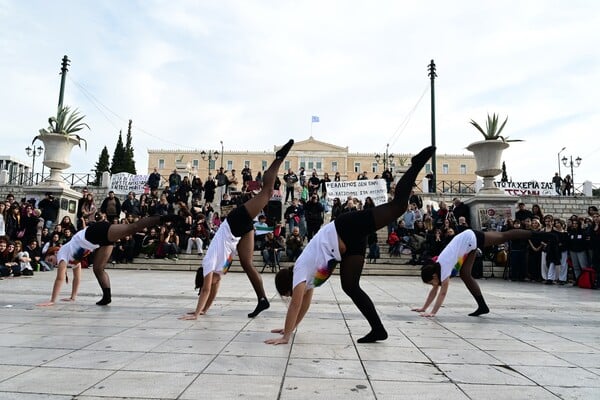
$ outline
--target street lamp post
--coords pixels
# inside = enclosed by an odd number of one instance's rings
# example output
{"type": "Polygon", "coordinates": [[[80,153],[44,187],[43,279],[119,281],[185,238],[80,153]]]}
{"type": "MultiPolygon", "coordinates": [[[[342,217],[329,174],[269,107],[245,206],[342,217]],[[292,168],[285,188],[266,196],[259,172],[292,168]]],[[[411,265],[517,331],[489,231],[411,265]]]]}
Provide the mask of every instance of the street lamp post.
{"type": "Polygon", "coordinates": [[[209,150],[208,153],[204,151],[203,150],[200,154],[203,161],[208,161],[208,174],[210,174],[211,168],[211,162],[215,161],[217,160],[219,156],[219,152],[217,151],[209,150]]]}
{"type": "Polygon", "coordinates": [[[221,160],[220,167],[223,168],[224,151],[223,143],[222,139],[220,142],[221,146],[221,160]]]}
{"type": "Polygon", "coordinates": [[[570,167],[571,175],[571,182],[573,189],[573,194],[575,194],[574,168],[580,167],[582,160],[582,158],[578,156],[574,161],[571,155],[568,159],[566,156],[562,158],[563,165],[566,167],[570,167]]]}
{"type": "Polygon", "coordinates": [[[32,165],[31,180],[33,185],[33,181],[35,170],[35,159],[40,156],[43,150],[44,150],[42,146],[38,146],[37,148],[32,148],[28,146],[25,149],[27,156],[32,157],[33,161],[32,160],[32,165]]]}
{"type": "Polygon", "coordinates": [[[562,177],[561,172],[561,162],[560,155],[566,148],[567,147],[563,147],[558,153],[557,157],[558,159],[558,173],[560,177],[562,177]]]}
{"type": "Polygon", "coordinates": [[[394,157],[394,155],[393,154],[389,154],[389,144],[386,144],[386,150],[382,161],[382,157],[378,154],[375,155],[375,159],[378,165],[379,164],[383,161],[384,171],[388,169],[388,164],[391,168],[394,157]]]}

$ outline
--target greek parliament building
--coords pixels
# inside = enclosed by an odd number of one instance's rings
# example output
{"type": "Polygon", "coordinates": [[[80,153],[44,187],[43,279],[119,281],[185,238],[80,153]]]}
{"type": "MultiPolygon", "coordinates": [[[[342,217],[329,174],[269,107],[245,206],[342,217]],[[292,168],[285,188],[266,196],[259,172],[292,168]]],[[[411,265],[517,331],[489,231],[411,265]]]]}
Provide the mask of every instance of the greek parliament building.
{"type": "MultiPolygon", "coordinates": [[[[342,180],[355,180],[359,173],[366,172],[369,180],[383,173],[385,154],[367,153],[351,153],[348,148],[315,140],[312,136],[305,140],[296,142],[281,168],[280,174],[286,173],[289,167],[296,173],[303,166],[309,177],[314,168],[321,178],[326,171],[332,180],[336,172],[340,173],[342,180]]],[[[205,181],[209,171],[214,175],[221,166],[227,171],[235,169],[238,176],[244,167],[249,167],[255,177],[258,171],[264,171],[273,159],[276,148],[261,151],[225,151],[215,157],[214,150],[176,150],[148,149],[148,174],[156,167],[164,179],[176,169],[182,176],[187,175],[191,177],[198,176],[205,181]]],[[[475,168],[475,159],[473,155],[454,155],[437,153],[436,157],[437,181],[461,181],[472,182],[476,181],[475,168]]],[[[386,164],[396,173],[403,172],[410,163],[411,154],[392,154],[387,157],[386,164]]],[[[431,171],[431,163],[428,163],[419,176],[418,181],[431,171]]]]}

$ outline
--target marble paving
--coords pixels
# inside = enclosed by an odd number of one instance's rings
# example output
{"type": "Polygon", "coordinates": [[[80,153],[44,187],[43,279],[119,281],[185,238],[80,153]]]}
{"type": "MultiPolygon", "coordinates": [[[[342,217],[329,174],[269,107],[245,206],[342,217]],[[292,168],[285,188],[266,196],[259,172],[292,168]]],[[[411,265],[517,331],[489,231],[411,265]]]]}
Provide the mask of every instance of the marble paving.
{"type": "MultiPolygon", "coordinates": [[[[176,318],[195,308],[194,272],[131,270],[109,270],[113,288],[113,303],[105,308],[94,305],[101,293],[91,270],[85,270],[77,303],[61,303],[48,309],[34,306],[48,299],[55,273],[0,280],[0,399],[78,399],[312,399],[600,399],[600,291],[571,287],[509,282],[497,279],[479,281],[492,313],[480,318],[466,316],[476,305],[460,280],[452,281],[446,303],[435,319],[425,319],[409,309],[422,304],[429,288],[414,277],[364,276],[362,286],[374,301],[388,331],[390,339],[376,344],[356,344],[356,340],[369,331],[367,323],[341,289],[337,275],[315,292],[312,307],[290,344],[277,346],[264,345],[271,329],[283,327],[286,305],[275,293],[272,273],[263,274],[266,289],[271,297],[271,308],[254,319],[246,318],[257,300],[244,274],[232,273],[223,278],[220,292],[209,314],[196,321],[181,321],[176,318]]],[[[68,297],[70,287],[64,287],[62,297],[68,297]]]]}

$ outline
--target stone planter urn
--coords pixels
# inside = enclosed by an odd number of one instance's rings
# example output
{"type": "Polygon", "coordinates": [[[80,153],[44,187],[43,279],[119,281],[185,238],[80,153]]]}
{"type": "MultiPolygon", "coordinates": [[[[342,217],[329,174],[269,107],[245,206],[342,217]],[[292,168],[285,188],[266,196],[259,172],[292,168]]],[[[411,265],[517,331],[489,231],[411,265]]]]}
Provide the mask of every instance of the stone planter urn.
{"type": "Polygon", "coordinates": [[[38,140],[43,142],[45,150],[43,164],[50,169],[50,177],[42,184],[49,186],[65,186],[61,174],[62,171],[70,167],[70,154],[73,147],[80,145],[80,141],[77,137],[60,134],[50,133],[45,133],[47,134],[40,135],[38,140]]]}
{"type": "Polygon", "coordinates": [[[474,173],[483,178],[483,186],[478,193],[484,195],[492,194],[493,195],[501,195],[505,193],[500,189],[495,187],[494,182],[494,178],[502,172],[501,162],[502,160],[502,152],[509,147],[509,144],[501,140],[484,140],[471,143],[466,149],[474,153],[477,169],[474,173]]]}

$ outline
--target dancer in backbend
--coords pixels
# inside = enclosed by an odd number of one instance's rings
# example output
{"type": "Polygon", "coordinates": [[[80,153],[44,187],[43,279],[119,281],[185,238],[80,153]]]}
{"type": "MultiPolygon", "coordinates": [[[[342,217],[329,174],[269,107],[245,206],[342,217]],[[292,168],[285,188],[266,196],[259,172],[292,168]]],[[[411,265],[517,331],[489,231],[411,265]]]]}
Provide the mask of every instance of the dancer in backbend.
{"type": "Polygon", "coordinates": [[[297,260],[293,269],[283,269],[276,274],[275,282],[279,295],[291,297],[284,328],[270,331],[283,336],[266,340],[268,344],[287,344],[293,332],[302,320],[309,308],[314,288],[323,284],[331,275],[337,263],[340,262],[340,277],[342,288],[366,318],[371,328],[369,334],[357,340],[361,344],[387,339],[388,335],[370,298],[360,287],[360,279],[364,263],[368,235],[386,226],[392,221],[398,219],[407,209],[409,196],[419,172],[434,153],[435,147],[428,147],[412,158],[411,166],[397,183],[393,200],[379,206],[354,212],[340,214],[335,220],[321,228],[309,243],[297,260]]]}
{"type": "Polygon", "coordinates": [[[485,232],[468,229],[455,236],[437,257],[425,263],[421,270],[422,281],[433,286],[429,293],[423,306],[419,308],[413,308],[412,311],[420,312],[423,317],[434,317],[444,302],[449,286],[450,278],[458,274],[476,301],[478,308],[468,316],[477,316],[488,313],[489,309],[482,295],[479,285],[471,275],[472,268],[475,260],[477,249],[482,249],[504,243],[508,241],[535,238],[541,240],[544,245],[557,241],[553,234],[519,229],[514,229],[503,232],[490,231],[485,232]],[[427,312],[428,307],[435,301],[431,312],[427,312]]]}
{"type": "Polygon", "coordinates": [[[216,296],[222,275],[226,274],[231,264],[232,259],[236,252],[239,256],[241,265],[248,277],[258,298],[258,303],[254,311],[248,314],[248,318],[253,318],[270,306],[265,293],[261,276],[254,267],[252,261],[254,249],[254,227],[253,220],[264,208],[273,194],[275,181],[280,167],[294,143],[293,139],[289,141],[276,152],[275,158],[263,176],[263,188],[259,193],[240,206],[232,210],[220,226],[210,244],[202,263],[204,279],[200,290],[196,310],[179,318],[186,320],[193,320],[207,312],[216,296]]]}
{"type": "Polygon", "coordinates": [[[93,262],[93,271],[103,292],[103,297],[95,304],[100,305],[108,305],[111,301],[111,289],[109,276],[104,269],[112,253],[114,242],[126,236],[135,234],[145,228],[169,222],[181,221],[181,217],[174,215],[154,216],[143,218],[131,224],[112,224],[107,221],[99,221],[92,224],[76,233],[70,241],[60,247],[57,253],[57,275],[54,284],[50,301],[37,306],[51,306],[55,304],[66,275],[67,265],[74,268],[74,277],[71,296],[63,301],[75,301],[79,287],[81,260],[94,251],[93,262]]]}

